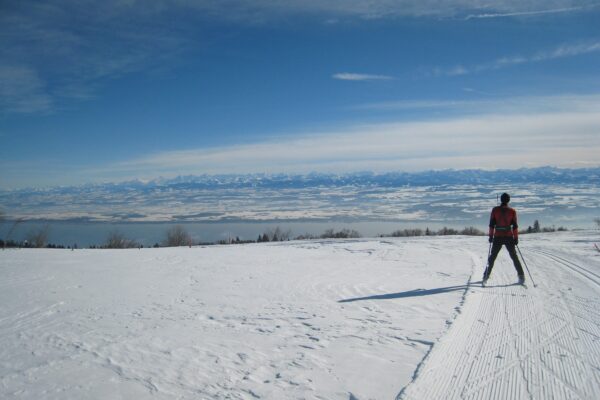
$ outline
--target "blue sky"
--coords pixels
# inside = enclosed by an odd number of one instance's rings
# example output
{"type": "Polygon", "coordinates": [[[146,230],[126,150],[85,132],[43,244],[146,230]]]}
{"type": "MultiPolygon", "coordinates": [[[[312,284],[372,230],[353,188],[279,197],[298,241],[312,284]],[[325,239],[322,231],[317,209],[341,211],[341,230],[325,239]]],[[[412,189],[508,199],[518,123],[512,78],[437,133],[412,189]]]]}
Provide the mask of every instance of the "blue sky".
{"type": "Polygon", "coordinates": [[[513,168],[541,166],[584,167],[600,165],[600,2],[571,0],[477,1],[368,1],[253,1],[167,0],[146,2],[131,0],[87,1],[55,0],[40,2],[0,3],[0,188],[34,187],[206,173],[291,172],[411,171],[452,168],[513,168]]]}

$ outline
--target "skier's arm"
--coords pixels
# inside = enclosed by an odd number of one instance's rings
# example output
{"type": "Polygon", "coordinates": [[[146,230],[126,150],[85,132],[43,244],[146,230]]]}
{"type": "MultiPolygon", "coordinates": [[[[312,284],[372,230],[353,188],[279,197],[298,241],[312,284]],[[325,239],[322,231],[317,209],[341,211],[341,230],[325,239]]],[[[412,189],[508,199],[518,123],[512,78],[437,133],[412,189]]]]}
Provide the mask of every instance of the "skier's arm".
{"type": "Polygon", "coordinates": [[[494,213],[494,210],[492,210],[490,217],[489,227],[489,231],[488,235],[490,239],[492,239],[494,235],[495,225],[496,227],[496,221],[494,213]]]}

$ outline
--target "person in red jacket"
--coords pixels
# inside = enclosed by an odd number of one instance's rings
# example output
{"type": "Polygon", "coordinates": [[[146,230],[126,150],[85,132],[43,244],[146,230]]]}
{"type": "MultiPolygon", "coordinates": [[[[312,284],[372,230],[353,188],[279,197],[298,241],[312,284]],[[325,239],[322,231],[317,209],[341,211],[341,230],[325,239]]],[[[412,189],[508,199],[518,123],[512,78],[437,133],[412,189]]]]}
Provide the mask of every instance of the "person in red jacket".
{"type": "Polygon", "coordinates": [[[517,255],[515,246],[518,244],[518,233],[517,214],[515,210],[508,206],[510,199],[510,195],[504,192],[501,196],[501,205],[494,207],[491,213],[489,227],[489,241],[492,245],[488,261],[488,265],[484,273],[483,280],[484,284],[489,279],[495,260],[502,247],[506,246],[515,268],[518,274],[519,283],[521,284],[525,281],[523,269],[517,255]]]}

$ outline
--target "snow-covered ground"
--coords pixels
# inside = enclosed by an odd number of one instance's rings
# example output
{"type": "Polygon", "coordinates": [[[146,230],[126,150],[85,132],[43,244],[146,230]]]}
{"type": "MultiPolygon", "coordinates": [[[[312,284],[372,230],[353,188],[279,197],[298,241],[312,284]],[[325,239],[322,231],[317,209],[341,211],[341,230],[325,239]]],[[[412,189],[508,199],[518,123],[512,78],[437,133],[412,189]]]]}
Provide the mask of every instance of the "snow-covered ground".
{"type": "Polygon", "coordinates": [[[485,237],[439,237],[292,242],[227,246],[130,250],[0,250],[0,398],[5,399],[257,399],[528,399],[600,399],[600,254],[592,247],[600,235],[590,231],[522,236],[521,249],[538,287],[515,286],[516,274],[504,249],[500,255],[488,287],[478,285],[489,246],[485,237]]]}

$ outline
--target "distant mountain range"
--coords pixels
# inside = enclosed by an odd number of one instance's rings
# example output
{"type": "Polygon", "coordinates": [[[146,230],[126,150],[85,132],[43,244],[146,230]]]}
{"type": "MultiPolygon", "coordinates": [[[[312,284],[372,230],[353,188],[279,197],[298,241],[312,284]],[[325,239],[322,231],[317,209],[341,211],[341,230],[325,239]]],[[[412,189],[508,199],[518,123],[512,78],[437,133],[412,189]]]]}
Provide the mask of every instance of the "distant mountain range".
{"type": "Polygon", "coordinates": [[[600,185],[600,168],[567,169],[551,167],[492,170],[447,170],[416,172],[390,172],[386,173],[360,172],[343,174],[311,173],[303,175],[295,174],[200,175],[189,175],[172,178],[157,178],[149,181],[133,180],[115,183],[104,183],[75,186],[63,186],[39,189],[32,188],[9,191],[0,191],[0,193],[15,192],[27,193],[46,192],[76,192],[100,189],[104,191],[135,190],[142,190],[160,187],[177,189],[244,188],[267,188],[271,189],[288,188],[361,186],[395,187],[410,186],[429,186],[466,184],[471,185],[482,184],[486,185],[520,183],[555,184],[571,184],[586,183],[592,185],[600,185]]]}
{"type": "Polygon", "coordinates": [[[581,183],[600,184],[600,168],[566,169],[551,167],[541,167],[539,168],[525,168],[513,170],[508,169],[491,171],[474,169],[470,170],[447,170],[416,172],[412,173],[401,172],[376,173],[367,171],[343,174],[312,173],[304,175],[275,174],[221,175],[190,175],[167,179],[160,178],[145,182],[138,180],[109,185],[116,188],[120,186],[141,188],[160,186],[174,187],[225,188],[247,188],[251,187],[278,188],[295,188],[329,186],[337,187],[351,185],[366,186],[371,185],[383,187],[397,187],[410,185],[423,186],[453,184],[469,184],[522,183],[526,182],[543,184],[550,183],[554,184],[563,183],[581,183]]]}
{"type": "Polygon", "coordinates": [[[351,220],[446,221],[453,220],[470,221],[476,218],[484,219],[490,205],[501,191],[509,191],[524,214],[549,215],[567,221],[584,221],[600,207],[600,168],[570,169],[544,167],[512,170],[449,170],[412,173],[395,172],[383,173],[363,172],[344,174],[330,174],[314,173],[303,175],[274,174],[181,176],[170,179],[160,178],[145,182],[138,180],[116,183],[92,184],[77,186],[0,191],[0,205],[10,219],[99,221],[110,222],[199,222],[342,219],[351,220]]]}

